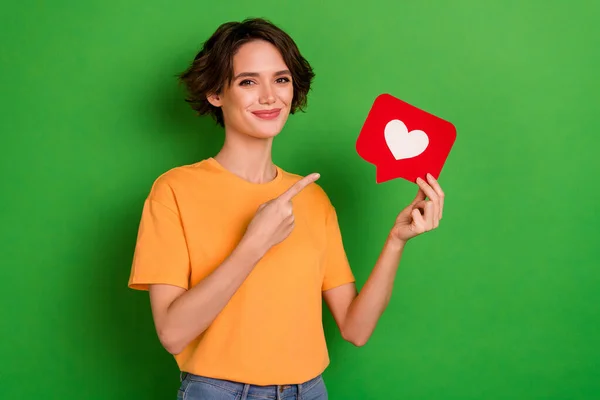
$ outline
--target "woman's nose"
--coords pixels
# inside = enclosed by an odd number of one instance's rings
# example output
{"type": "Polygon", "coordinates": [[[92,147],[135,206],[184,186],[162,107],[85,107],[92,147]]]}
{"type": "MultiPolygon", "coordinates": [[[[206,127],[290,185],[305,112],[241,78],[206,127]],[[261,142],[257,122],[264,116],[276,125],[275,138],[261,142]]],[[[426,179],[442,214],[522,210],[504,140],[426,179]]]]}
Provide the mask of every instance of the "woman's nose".
{"type": "Polygon", "coordinates": [[[269,85],[263,85],[262,90],[260,96],[260,102],[262,103],[271,104],[275,102],[275,97],[273,88],[269,85]]]}

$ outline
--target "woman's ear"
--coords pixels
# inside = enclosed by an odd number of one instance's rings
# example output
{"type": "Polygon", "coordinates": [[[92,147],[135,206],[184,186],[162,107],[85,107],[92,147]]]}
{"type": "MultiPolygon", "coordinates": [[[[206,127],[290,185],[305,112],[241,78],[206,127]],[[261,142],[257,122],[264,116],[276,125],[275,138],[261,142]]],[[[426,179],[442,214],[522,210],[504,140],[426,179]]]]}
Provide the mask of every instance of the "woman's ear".
{"type": "Polygon", "coordinates": [[[222,100],[220,95],[218,94],[209,94],[208,96],[207,94],[207,99],[211,105],[215,106],[216,107],[221,107],[222,105],[222,100]]]}

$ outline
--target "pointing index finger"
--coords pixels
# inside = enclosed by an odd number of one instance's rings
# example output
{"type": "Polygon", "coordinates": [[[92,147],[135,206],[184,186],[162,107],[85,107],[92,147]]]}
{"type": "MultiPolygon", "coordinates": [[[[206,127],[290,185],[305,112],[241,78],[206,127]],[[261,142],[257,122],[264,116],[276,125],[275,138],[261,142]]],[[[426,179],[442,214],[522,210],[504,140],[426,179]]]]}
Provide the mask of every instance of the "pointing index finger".
{"type": "Polygon", "coordinates": [[[303,178],[298,181],[287,190],[279,196],[279,199],[286,202],[289,201],[298,194],[306,187],[318,179],[321,175],[317,173],[313,173],[303,178]]]}

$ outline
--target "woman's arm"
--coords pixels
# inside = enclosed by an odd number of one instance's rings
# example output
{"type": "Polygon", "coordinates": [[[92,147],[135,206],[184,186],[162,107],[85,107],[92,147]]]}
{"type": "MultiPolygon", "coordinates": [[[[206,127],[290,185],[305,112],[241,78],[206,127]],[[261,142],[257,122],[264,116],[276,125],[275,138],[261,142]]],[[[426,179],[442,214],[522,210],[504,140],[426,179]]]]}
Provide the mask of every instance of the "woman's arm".
{"type": "Polygon", "coordinates": [[[392,294],[394,281],[403,251],[408,240],[423,233],[437,228],[443,213],[444,193],[438,183],[432,176],[427,176],[430,184],[420,179],[417,182],[420,188],[414,200],[399,214],[367,281],[358,295],[354,283],[346,284],[323,292],[323,296],[337,324],[344,339],[358,346],[365,345],[373,332],[379,319],[389,303],[392,294]],[[427,196],[430,200],[426,201],[427,196]]]}
{"type": "Polygon", "coordinates": [[[248,241],[242,241],[224,262],[209,275],[188,291],[180,287],[161,284],[149,286],[150,298],[153,317],[158,336],[165,349],[172,354],[178,354],[195,338],[207,329],[241,285],[261,258],[262,254],[248,241]]]}
{"type": "Polygon", "coordinates": [[[269,249],[287,238],[294,228],[294,216],[291,200],[307,186],[319,178],[319,174],[312,174],[299,180],[281,195],[261,205],[247,228],[242,240],[226,260],[209,275],[189,290],[174,286],[161,284],[150,286],[150,295],[153,317],[159,338],[166,350],[173,354],[178,354],[193,340],[205,331],[226,305],[256,265],[269,249]]]}
{"type": "Polygon", "coordinates": [[[358,294],[354,283],[346,284],[323,292],[323,296],[339,328],[343,338],[356,346],[363,346],[371,336],[379,319],[385,310],[390,300],[393,289],[394,281],[404,247],[404,243],[397,243],[388,239],[366,283],[358,294]]]}

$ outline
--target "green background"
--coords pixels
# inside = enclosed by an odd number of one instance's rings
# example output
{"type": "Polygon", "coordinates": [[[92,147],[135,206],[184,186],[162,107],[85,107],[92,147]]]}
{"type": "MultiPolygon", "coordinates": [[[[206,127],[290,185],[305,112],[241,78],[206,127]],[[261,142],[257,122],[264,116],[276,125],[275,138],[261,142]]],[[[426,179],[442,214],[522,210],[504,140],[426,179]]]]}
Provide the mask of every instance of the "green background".
{"type": "Polygon", "coordinates": [[[358,157],[353,145],[374,98],[385,91],[456,124],[458,138],[439,179],[447,195],[444,218],[439,229],[413,240],[405,250],[390,304],[369,343],[360,349],[342,341],[327,311],[325,323],[332,361],[325,375],[331,399],[600,399],[600,280],[598,158],[600,68],[598,2],[564,1],[343,2],[258,2],[65,1],[15,1],[3,7],[1,19],[1,178],[0,215],[1,276],[0,399],[174,399],[179,382],[176,364],[156,339],[147,294],[126,288],[142,204],[154,179],[168,169],[216,154],[223,136],[210,120],[197,118],[185,103],[174,76],[188,65],[203,41],[223,22],[257,16],[269,18],[291,34],[317,73],[307,112],[293,116],[275,143],[274,160],[284,168],[297,173],[321,172],[320,182],[337,208],[348,255],[360,288],[364,284],[395,216],[414,196],[417,187],[401,179],[375,185],[375,168],[358,157]]]}

